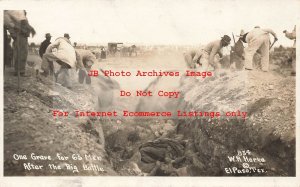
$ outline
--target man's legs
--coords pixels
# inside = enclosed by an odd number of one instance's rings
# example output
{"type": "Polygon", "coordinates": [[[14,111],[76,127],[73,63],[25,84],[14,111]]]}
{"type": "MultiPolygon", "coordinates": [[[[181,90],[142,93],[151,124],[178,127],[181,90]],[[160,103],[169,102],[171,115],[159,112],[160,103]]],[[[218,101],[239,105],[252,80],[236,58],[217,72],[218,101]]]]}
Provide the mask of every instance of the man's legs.
{"type": "Polygon", "coordinates": [[[267,72],[269,71],[269,37],[266,37],[265,36],[264,41],[261,46],[260,48],[261,54],[261,63],[262,71],[267,72]]]}
{"type": "Polygon", "coordinates": [[[15,71],[17,74],[19,68],[20,71],[20,74],[24,75],[25,74],[25,70],[28,53],[28,42],[27,37],[24,36],[20,34],[18,35],[19,41],[16,41],[16,42],[14,46],[14,50],[15,64],[15,71]],[[19,59],[19,63],[18,61],[19,59]],[[17,43],[18,42],[20,43],[17,43]]]}
{"type": "Polygon", "coordinates": [[[188,67],[189,68],[193,68],[191,69],[195,68],[195,64],[193,64],[193,58],[191,54],[185,54],[184,59],[185,57],[185,61],[188,67]]]}
{"type": "Polygon", "coordinates": [[[292,55],[291,53],[292,57],[292,70],[291,75],[296,75],[296,48],[293,48],[292,51],[292,55]]]}
{"type": "Polygon", "coordinates": [[[66,87],[70,89],[72,88],[71,80],[70,78],[69,69],[64,67],[61,67],[61,71],[60,69],[62,81],[62,86],[66,87]]]}
{"type": "Polygon", "coordinates": [[[83,84],[84,80],[86,81],[86,84],[91,84],[91,78],[88,74],[88,72],[91,70],[91,66],[86,66],[86,64],[84,69],[79,69],[78,75],[78,79],[80,84],[83,84]]]}
{"type": "Polygon", "coordinates": [[[86,84],[91,84],[91,78],[88,74],[88,73],[91,69],[91,66],[85,68],[85,72],[86,84]]]}
{"type": "Polygon", "coordinates": [[[202,54],[200,59],[200,63],[202,67],[201,68],[202,71],[208,71],[209,69],[209,65],[210,67],[209,62],[209,55],[206,51],[202,51],[202,54]]]}
{"type": "Polygon", "coordinates": [[[79,69],[78,76],[78,80],[80,84],[83,84],[85,77],[87,76],[85,71],[81,69],[79,69]]]}
{"type": "Polygon", "coordinates": [[[50,73],[48,72],[52,72],[53,74],[54,69],[53,65],[53,61],[58,61],[59,59],[52,53],[46,53],[43,55],[41,69],[44,70],[45,73],[48,74],[50,73]]]}
{"type": "Polygon", "coordinates": [[[56,61],[61,66],[59,70],[55,74],[56,82],[59,75],[60,74],[61,74],[62,84],[64,87],[71,88],[72,86],[70,78],[69,69],[68,65],[63,62],[52,53],[45,53],[43,56],[42,66],[41,67],[44,71],[47,76],[49,72],[50,72],[54,73],[53,61],[56,61]]]}
{"type": "Polygon", "coordinates": [[[91,84],[91,77],[86,74],[86,84],[91,84]]]}
{"type": "Polygon", "coordinates": [[[247,48],[245,48],[245,69],[252,70],[253,68],[253,57],[256,52],[259,48],[261,44],[260,40],[256,39],[255,40],[250,43],[249,43],[247,48]]]}

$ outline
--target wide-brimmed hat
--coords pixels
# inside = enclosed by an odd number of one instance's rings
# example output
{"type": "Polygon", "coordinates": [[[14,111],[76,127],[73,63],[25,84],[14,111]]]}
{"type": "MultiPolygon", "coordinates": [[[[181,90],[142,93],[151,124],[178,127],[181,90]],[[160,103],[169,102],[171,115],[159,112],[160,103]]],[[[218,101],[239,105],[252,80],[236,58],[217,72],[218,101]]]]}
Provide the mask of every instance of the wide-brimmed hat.
{"type": "Polygon", "coordinates": [[[245,43],[247,43],[246,38],[248,34],[248,33],[249,32],[245,33],[241,36],[241,40],[245,43]]]}
{"type": "Polygon", "coordinates": [[[224,35],[221,39],[228,44],[230,43],[231,39],[228,35],[224,35]]]}
{"type": "Polygon", "coordinates": [[[242,29],[240,32],[240,35],[235,35],[238,37],[243,37],[245,33],[246,32],[242,29]]]}
{"type": "Polygon", "coordinates": [[[46,38],[51,37],[53,37],[49,34],[51,33],[46,33],[45,36],[46,38]]]}
{"type": "Polygon", "coordinates": [[[65,33],[64,36],[65,38],[69,39],[70,37],[68,33],[65,33]]]}

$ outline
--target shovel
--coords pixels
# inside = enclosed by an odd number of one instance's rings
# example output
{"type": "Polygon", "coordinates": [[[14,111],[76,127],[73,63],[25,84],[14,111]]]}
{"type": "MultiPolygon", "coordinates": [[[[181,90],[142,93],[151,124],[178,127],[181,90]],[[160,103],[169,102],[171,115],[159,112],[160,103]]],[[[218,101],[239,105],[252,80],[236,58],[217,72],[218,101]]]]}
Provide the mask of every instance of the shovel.
{"type": "Polygon", "coordinates": [[[278,40],[274,40],[270,47],[269,46],[269,51],[271,49],[276,42],[278,40]]]}

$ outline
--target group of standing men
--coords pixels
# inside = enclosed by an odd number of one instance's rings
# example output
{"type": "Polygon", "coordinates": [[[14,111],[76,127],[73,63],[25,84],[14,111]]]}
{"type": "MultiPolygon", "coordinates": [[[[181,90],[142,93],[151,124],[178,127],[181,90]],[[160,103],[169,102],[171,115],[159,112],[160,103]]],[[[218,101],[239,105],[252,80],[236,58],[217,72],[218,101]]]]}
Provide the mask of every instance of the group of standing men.
{"type": "MultiPolygon", "coordinates": [[[[246,33],[242,30],[238,41],[233,48],[233,50],[237,55],[240,61],[244,61],[244,70],[253,70],[253,57],[257,51],[261,56],[261,65],[262,71],[267,72],[269,71],[269,51],[272,46],[278,39],[276,33],[271,29],[263,29],[258,26],[257,25],[254,29],[246,33]],[[274,40],[270,47],[270,34],[273,36],[274,40]],[[244,49],[243,43],[247,43],[249,45],[244,49]]],[[[184,57],[188,67],[191,68],[195,68],[200,67],[202,71],[209,71],[214,70],[220,68],[220,66],[214,59],[218,53],[221,59],[223,57],[222,48],[228,46],[230,43],[231,39],[228,35],[224,35],[220,40],[213,41],[206,45],[203,49],[190,51],[191,52],[186,53],[184,57]]],[[[295,35],[291,39],[296,39],[295,35]]]]}

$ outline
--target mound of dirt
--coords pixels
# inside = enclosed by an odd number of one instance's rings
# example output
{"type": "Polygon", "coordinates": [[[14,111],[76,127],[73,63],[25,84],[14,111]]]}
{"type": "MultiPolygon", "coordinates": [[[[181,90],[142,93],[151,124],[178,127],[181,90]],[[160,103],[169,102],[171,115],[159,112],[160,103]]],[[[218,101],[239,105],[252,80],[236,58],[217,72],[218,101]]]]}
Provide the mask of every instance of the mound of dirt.
{"type": "MultiPolygon", "coordinates": [[[[204,78],[186,77],[181,77],[179,86],[176,88],[182,93],[176,107],[173,101],[164,101],[160,103],[165,111],[172,111],[176,110],[185,111],[195,111],[218,112],[222,115],[219,117],[195,117],[173,118],[177,125],[177,134],[183,134],[185,140],[191,142],[194,151],[187,149],[186,152],[199,155],[192,159],[197,161],[188,164],[188,175],[206,175],[210,176],[221,175],[219,176],[228,175],[223,168],[233,167],[242,168],[241,164],[231,162],[227,156],[237,155],[237,152],[247,150],[251,152],[251,157],[259,157],[267,160],[263,163],[249,163],[251,167],[262,168],[268,172],[263,173],[231,174],[229,175],[240,175],[295,176],[295,78],[290,76],[285,77],[273,71],[267,73],[255,70],[250,72],[238,71],[221,70],[215,73],[213,77],[204,78]],[[238,115],[238,111],[246,114],[245,119],[241,116],[225,116],[226,112],[234,112],[238,115]]],[[[154,91],[162,87],[168,86],[166,78],[162,77],[151,84],[151,89],[154,91]]],[[[145,110],[156,101],[152,98],[146,98],[140,101],[139,110],[145,110]]]]}
{"type": "Polygon", "coordinates": [[[87,111],[92,110],[97,102],[91,89],[86,89],[83,85],[75,84],[72,90],[65,88],[49,79],[42,78],[38,78],[34,76],[21,78],[21,91],[18,95],[17,88],[17,78],[7,69],[5,73],[4,90],[4,119],[4,176],[10,176],[33,175],[59,176],[64,175],[110,175],[108,176],[116,175],[111,166],[104,148],[104,139],[100,121],[86,118],[87,117],[76,118],[72,112],[78,109],[87,111]],[[65,117],[53,117],[53,110],[69,111],[69,116],[65,117]],[[50,156],[52,160],[34,160],[31,154],[38,155],[50,156]],[[43,165],[43,169],[32,169],[28,170],[24,165],[29,163],[36,165],[43,165]],[[103,168],[105,171],[83,169],[84,165],[87,166],[96,165],[103,168]],[[26,155],[27,159],[14,159],[14,155],[26,155]],[[85,159],[86,156],[98,156],[101,160],[85,159]],[[49,169],[49,164],[52,164],[61,169],[49,169]],[[58,158],[58,155],[68,157],[68,159],[62,160],[58,158]],[[80,160],[76,159],[76,155],[79,155],[84,159],[80,160]],[[75,166],[76,166],[79,172],[76,171],[75,166]]]}
{"type": "Polygon", "coordinates": [[[202,80],[192,79],[185,79],[182,89],[184,93],[184,98],[182,99],[178,109],[190,111],[219,111],[221,112],[238,110],[247,112],[247,117],[244,121],[237,118],[228,118],[222,123],[218,120],[202,120],[196,119],[179,121],[179,133],[183,133],[187,137],[192,137],[195,142],[196,148],[200,153],[200,157],[206,158],[205,163],[217,164],[219,167],[211,166],[218,175],[225,175],[224,167],[231,165],[226,156],[232,155],[240,150],[251,150],[251,154],[263,157],[267,160],[265,164],[251,164],[257,168],[264,167],[268,172],[262,175],[277,176],[295,176],[295,81],[294,77],[283,77],[273,72],[266,73],[258,71],[252,71],[250,72],[224,72],[210,79],[202,80]],[[183,123],[190,128],[185,128],[182,123],[183,123]]]}

